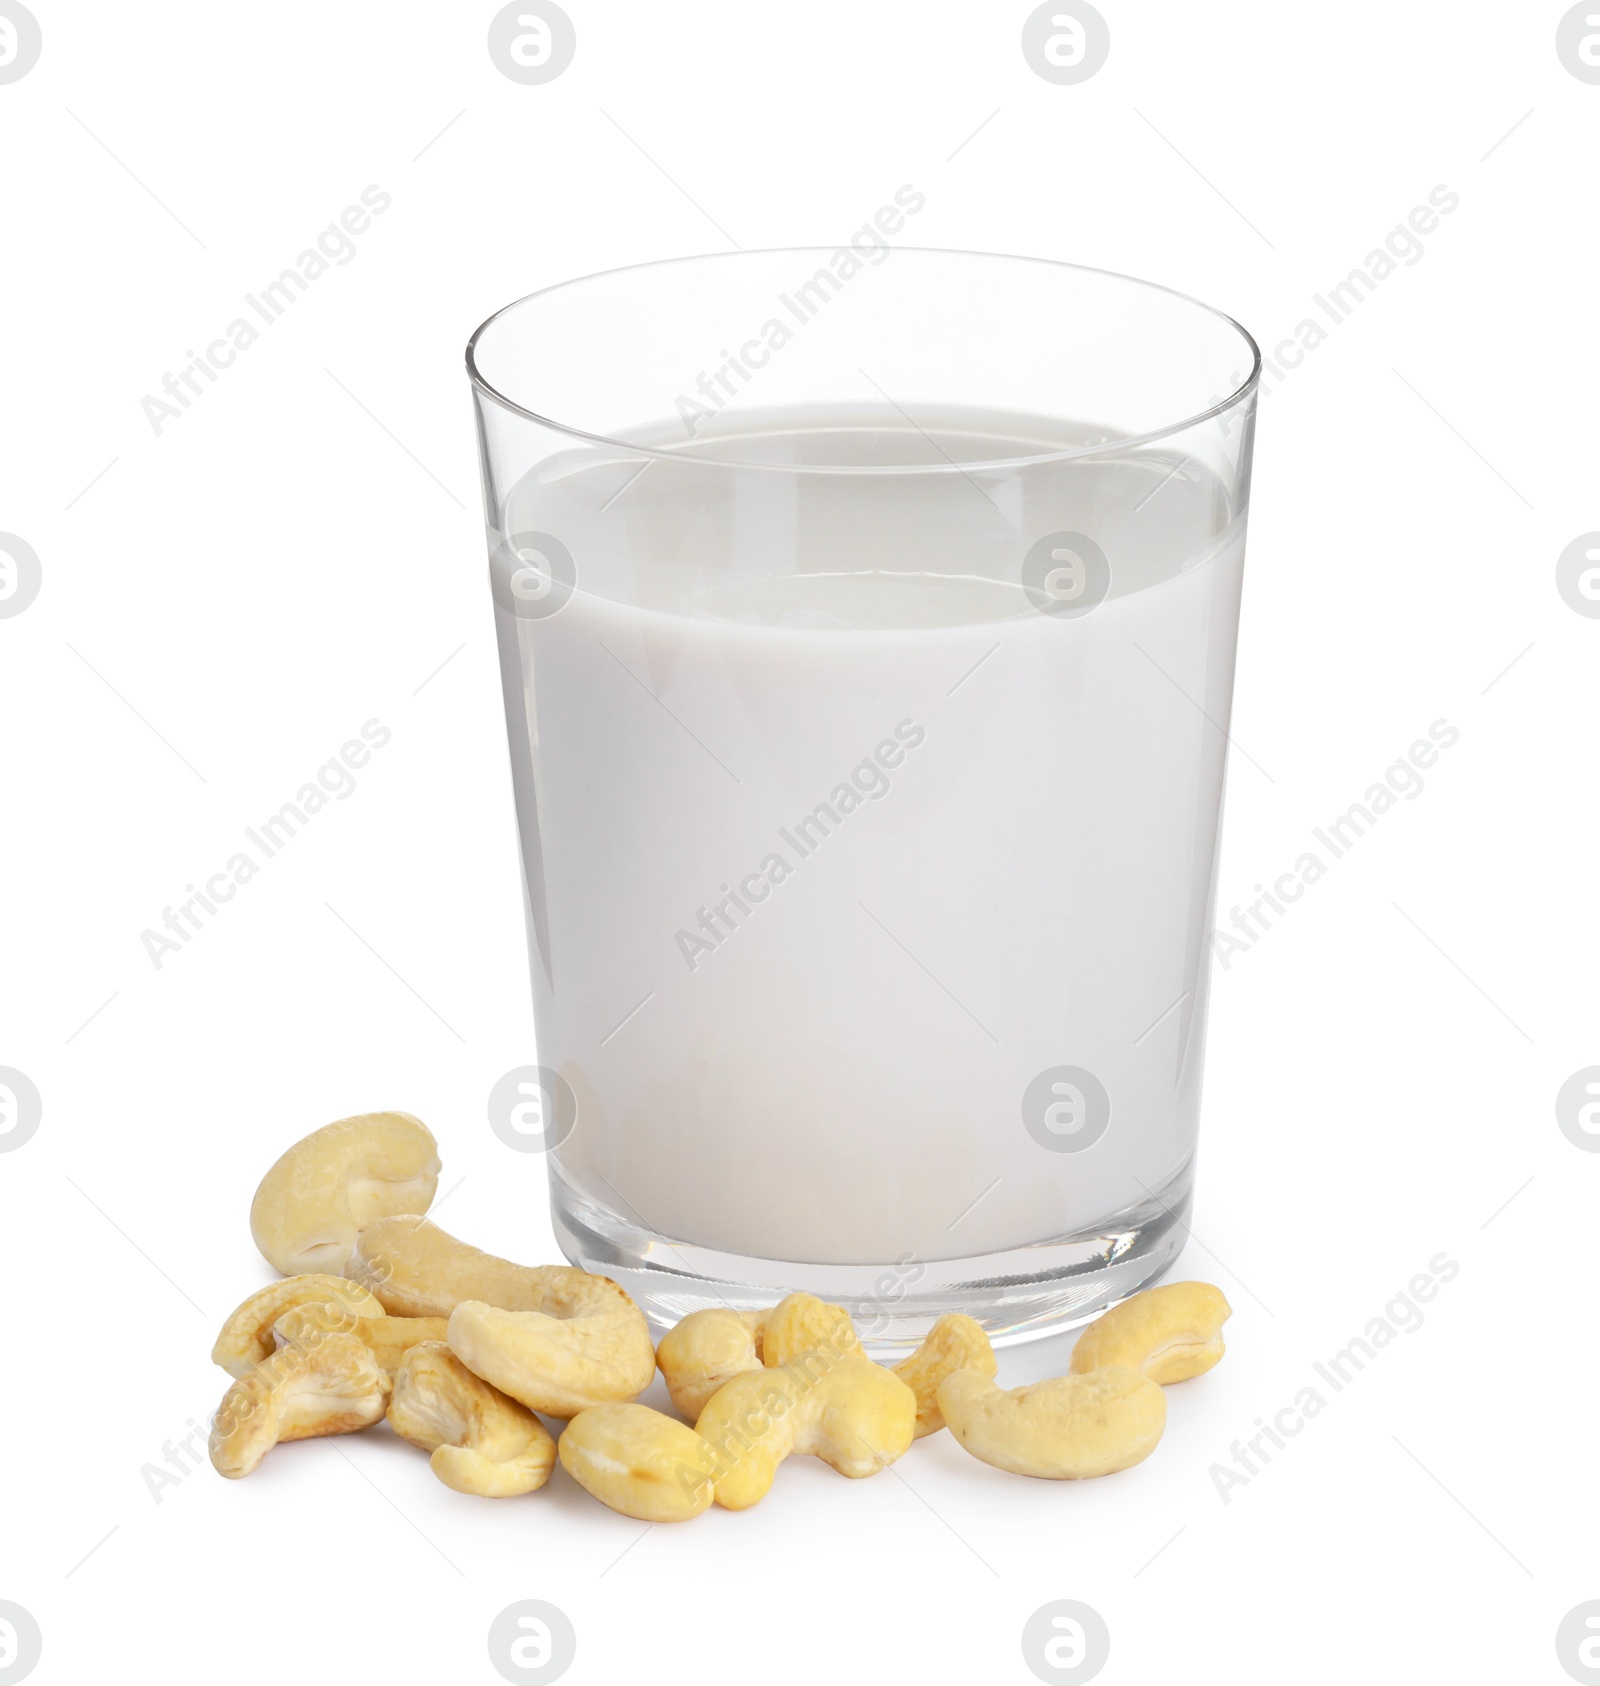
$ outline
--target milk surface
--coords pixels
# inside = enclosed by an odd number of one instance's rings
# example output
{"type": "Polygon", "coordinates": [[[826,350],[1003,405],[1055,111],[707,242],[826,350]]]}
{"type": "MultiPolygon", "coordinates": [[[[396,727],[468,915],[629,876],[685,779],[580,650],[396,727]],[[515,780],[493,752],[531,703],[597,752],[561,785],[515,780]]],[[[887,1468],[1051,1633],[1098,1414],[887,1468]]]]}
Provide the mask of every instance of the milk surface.
{"type": "MultiPolygon", "coordinates": [[[[1089,1230],[1171,1183],[1191,1159],[1200,1092],[1209,924],[1243,553],[1243,522],[1206,468],[1163,445],[1015,469],[889,474],[895,464],[990,463],[1039,453],[1040,423],[918,413],[915,424],[839,413],[766,418],[752,459],[789,453],[797,472],[707,470],[692,460],[639,463],[603,446],[575,446],[515,487],[505,523],[529,559],[553,536],[571,557],[577,585],[554,612],[529,618],[498,607],[529,907],[538,1058],[572,1085],[579,1123],[556,1153],[558,1176],[599,1207],[675,1241],[771,1259],[840,1263],[971,1257],[1089,1230]],[[1089,534],[1109,561],[1109,594],[1076,617],[1043,612],[1021,582],[1024,557],[1042,534],[1089,534]],[[1070,1106],[1055,1104],[1064,1152],[1028,1130],[1023,1099],[1041,1073],[1066,1065],[1093,1073],[1110,1101],[1110,1123],[1092,1146],[1072,1147],[1070,1106]]],[[[726,461],[741,448],[724,440],[697,447],[726,461]]]]}

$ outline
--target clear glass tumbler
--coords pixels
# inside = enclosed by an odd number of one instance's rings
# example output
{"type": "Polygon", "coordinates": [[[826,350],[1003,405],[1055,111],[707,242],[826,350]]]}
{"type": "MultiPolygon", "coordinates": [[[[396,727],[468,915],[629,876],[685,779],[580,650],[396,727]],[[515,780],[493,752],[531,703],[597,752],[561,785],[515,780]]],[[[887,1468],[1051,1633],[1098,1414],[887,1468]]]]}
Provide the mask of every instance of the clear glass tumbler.
{"type": "Polygon", "coordinates": [[[1236,321],[1166,288],[1040,260],[889,247],[865,231],[846,248],[743,253],[650,264],[558,285],[505,308],[476,331],[467,354],[480,425],[490,566],[526,892],[538,1067],[535,1145],[547,1146],[555,1229],[570,1260],[620,1280],[659,1321],[711,1304],[766,1305],[797,1286],[849,1307],[880,1350],[907,1346],[944,1310],[970,1312],[1000,1341],[1044,1333],[1092,1315],[1166,1269],[1183,1242],[1195,1164],[1215,873],[1237,629],[1259,353],[1236,321]]]}

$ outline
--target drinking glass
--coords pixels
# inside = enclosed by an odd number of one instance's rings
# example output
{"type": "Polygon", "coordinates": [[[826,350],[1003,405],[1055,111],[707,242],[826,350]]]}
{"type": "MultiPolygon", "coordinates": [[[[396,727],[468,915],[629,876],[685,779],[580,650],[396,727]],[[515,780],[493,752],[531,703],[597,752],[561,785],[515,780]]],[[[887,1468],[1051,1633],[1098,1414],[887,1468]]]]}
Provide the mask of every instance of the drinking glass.
{"type": "Polygon", "coordinates": [[[537,1061],[497,1092],[502,1134],[547,1152],[555,1233],[571,1261],[619,1280],[659,1323],[708,1305],[761,1306],[800,1286],[847,1307],[878,1349],[903,1350],[943,1311],[967,1311],[1002,1342],[1080,1322],[1159,1275],[1181,1248],[1192,1200],[1219,825],[1224,786],[1259,354],[1238,322],[1168,289],[1101,271],[1023,258],[890,247],[869,225],[844,247],[703,256],[612,271],[537,292],[490,317],[467,347],[482,453],[490,573],[526,899],[537,1061]]]}

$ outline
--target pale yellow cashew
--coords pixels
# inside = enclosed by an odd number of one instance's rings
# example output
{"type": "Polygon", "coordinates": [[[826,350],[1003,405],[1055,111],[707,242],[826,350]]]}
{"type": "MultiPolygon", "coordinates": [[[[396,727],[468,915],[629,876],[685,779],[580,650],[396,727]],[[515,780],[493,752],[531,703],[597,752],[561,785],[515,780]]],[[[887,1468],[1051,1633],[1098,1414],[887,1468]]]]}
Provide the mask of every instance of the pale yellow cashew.
{"type": "Polygon", "coordinates": [[[282,1316],[307,1303],[325,1304],[347,1314],[353,1322],[357,1317],[382,1315],[383,1307],[370,1292],[340,1276],[313,1273],[285,1277],[249,1296],[227,1318],[212,1350],[212,1360],[234,1377],[242,1377],[274,1351],[273,1326],[282,1316]]]}
{"type": "Polygon", "coordinates": [[[528,1267],[503,1260],[460,1241],[421,1217],[383,1219],[362,1232],[347,1274],[372,1290],[393,1315],[448,1317],[448,1346],[473,1372],[533,1410],[564,1418],[593,1405],[632,1399],[648,1385],[656,1364],[647,1321],[629,1296],[612,1280],[564,1266],[528,1267]]]}
{"type": "Polygon", "coordinates": [[[718,1307],[692,1312],[665,1334],[657,1348],[656,1359],[675,1407],[691,1423],[695,1423],[708,1400],[733,1376],[762,1368],[761,1341],[769,1311],[743,1311],[718,1307]]]}
{"type": "Polygon", "coordinates": [[[1220,1289],[1202,1282],[1170,1283],[1136,1294],[1110,1310],[1084,1331],[1073,1350],[1069,1368],[1076,1375],[1111,1366],[1139,1369],[1154,1382],[1168,1385],[1198,1376],[1213,1367],[1225,1353],[1222,1327],[1232,1310],[1220,1289]]]}
{"type": "Polygon", "coordinates": [[[259,1364],[230,1387],[215,1416],[208,1447],[213,1466],[232,1480],[250,1474],[273,1446],[283,1441],[353,1432],[371,1425],[383,1417],[389,1383],[366,1346],[352,1335],[335,1335],[320,1340],[314,1347],[286,1346],[259,1364]]]}
{"type": "Polygon", "coordinates": [[[917,1403],[913,1390],[890,1371],[853,1351],[842,1355],[822,1350],[799,1354],[783,1367],[746,1372],[731,1379],[711,1398],[700,1415],[696,1432],[710,1446],[716,1503],[728,1509],[744,1509],[756,1503],[770,1490],[778,1464],[790,1454],[813,1454],[844,1475],[857,1479],[878,1472],[903,1454],[914,1438],[917,1403]]]}
{"type": "Polygon", "coordinates": [[[392,1315],[448,1317],[455,1307],[471,1299],[512,1311],[541,1310],[552,1294],[577,1294],[593,1283],[609,1283],[612,1297],[632,1306],[626,1294],[610,1280],[566,1266],[525,1266],[489,1254],[453,1236],[423,1216],[401,1215],[379,1220],[362,1230],[344,1275],[370,1290],[392,1315]]]}
{"type": "Polygon", "coordinates": [[[861,1352],[859,1337],[847,1312],[841,1307],[824,1302],[809,1293],[797,1292],[789,1295],[769,1311],[761,1337],[761,1359],[765,1367],[776,1368],[786,1365],[801,1353],[819,1350],[842,1354],[848,1351],[861,1352]]]}
{"type": "Polygon", "coordinates": [[[442,1341],[426,1341],[410,1347],[399,1364],[387,1413],[389,1424],[402,1438],[430,1454],[430,1467],[439,1479],[458,1492],[485,1497],[519,1496],[543,1487],[548,1480],[556,1458],[555,1441],[537,1417],[470,1372],[442,1341]]]}
{"type": "Polygon", "coordinates": [[[1165,1426],[1166,1406],[1162,1388],[1135,1369],[1103,1368],[1084,1375],[1067,1375],[1005,1391],[974,1370],[959,1370],[938,1386],[938,1405],[952,1434],[971,1455],[994,1467],[1024,1475],[1050,1479],[1076,1479],[1110,1474],[1139,1463],[1156,1447],[1165,1426]]]}
{"type": "Polygon", "coordinates": [[[588,1492],[615,1511],[651,1523],[681,1521],[700,1515],[713,1501],[712,1450],[696,1431],[642,1404],[618,1403],[588,1408],[572,1418],[560,1436],[559,1455],[563,1468],[588,1492]]]}
{"type": "Polygon", "coordinates": [[[922,1438],[946,1426],[938,1402],[938,1389],[943,1381],[958,1370],[970,1369],[983,1378],[994,1378],[998,1364],[989,1338],[979,1323],[966,1314],[949,1313],[939,1317],[917,1350],[892,1369],[912,1389],[917,1399],[916,1438],[922,1438]]]}
{"type": "Polygon", "coordinates": [[[802,1352],[821,1348],[836,1353],[861,1350],[859,1338],[847,1311],[804,1292],[795,1292],[773,1307],[750,1311],[713,1307],[688,1315],[661,1339],[656,1358],[676,1408],[693,1423],[707,1401],[729,1378],[751,1370],[780,1367],[802,1352]]]}
{"type": "Polygon", "coordinates": [[[367,1346],[379,1366],[392,1381],[408,1352],[422,1342],[445,1342],[447,1331],[447,1319],[394,1317],[379,1312],[375,1315],[355,1315],[334,1305],[314,1302],[294,1308],[278,1319],[272,1330],[279,1345],[310,1344],[330,1333],[353,1334],[367,1346]]]}
{"type": "MultiPolygon", "coordinates": [[[[846,1311],[800,1291],[765,1312],[712,1308],[689,1314],[661,1339],[656,1359],[676,1408],[694,1423],[711,1396],[731,1377],[761,1368],[779,1368],[801,1351],[818,1348],[835,1353],[861,1352],[860,1340],[846,1311]]],[[[944,1427],[936,1399],[938,1384],[957,1369],[972,1368],[991,1378],[997,1370],[993,1349],[983,1328],[968,1315],[953,1313],[940,1317],[916,1351],[892,1369],[917,1394],[917,1438],[933,1433],[944,1427]]]]}
{"type": "Polygon", "coordinates": [[[654,1353],[643,1316],[610,1279],[589,1277],[594,1287],[574,1292],[565,1287],[547,1296],[548,1311],[511,1311],[472,1300],[459,1305],[449,1318],[447,1336],[450,1348],[471,1370],[533,1410],[565,1419],[596,1405],[631,1400],[648,1386],[654,1370],[654,1353]]]}
{"type": "Polygon", "coordinates": [[[286,1276],[306,1272],[345,1273],[354,1241],[363,1227],[395,1213],[425,1213],[435,1193],[440,1167],[436,1141],[424,1125],[410,1114],[387,1112],[350,1117],[321,1128],[289,1148],[266,1173],[253,1198],[250,1217],[252,1235],[263,1256],[286,1276]]]}

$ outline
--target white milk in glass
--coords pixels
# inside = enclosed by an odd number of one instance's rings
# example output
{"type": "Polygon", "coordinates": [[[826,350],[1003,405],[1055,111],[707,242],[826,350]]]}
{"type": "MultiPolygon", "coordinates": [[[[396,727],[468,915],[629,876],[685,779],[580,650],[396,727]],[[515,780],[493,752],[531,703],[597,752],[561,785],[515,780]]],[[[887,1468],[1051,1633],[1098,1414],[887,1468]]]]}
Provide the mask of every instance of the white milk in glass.
{"type": "MultiPolygon", "coordinates": [[[[879,473],[895,465],[1019,461],[1042,451],[1035,424],[951,415],[912,427],[838,413],[766,417],[747,449],[766,462],[853,464],[859,473],[749,471],[714,483],[685,464],[578,446],[534,472],[513,491],[506,526],[531,558],[551,536],[571,554],[578,586],[553,614],[526,619],[497,608],[516,730],[525,719],[530,758],[516,790],[530,905],[538,1056],[573,1086],[579,1123],[556,1153],[557,1185],[670,1240],[733,1253],[827,1263],[957,1259],[1093,1231],[1186,1177],[1198,1120],[1209,922],[1243,549],[1242,520],[1205,467],[1159,445],[1029,466],[986,484],[982,472],[879,473]],[[1111,590],[1089,613],[1041,613],[1020,582],[1022,557],[1042,534],[1088,534],[1110,560],[1111,590]],[[1111,1101],[1105,1133],[1081,1151],[1043,1147],[1023,1118],[1029,1084],[1056,1066],[1090,1071],[1111,1101]]],[[[725,439],[703,449],[724,462],[741,448],[725,439]]]]}

